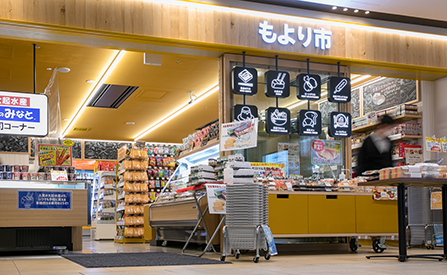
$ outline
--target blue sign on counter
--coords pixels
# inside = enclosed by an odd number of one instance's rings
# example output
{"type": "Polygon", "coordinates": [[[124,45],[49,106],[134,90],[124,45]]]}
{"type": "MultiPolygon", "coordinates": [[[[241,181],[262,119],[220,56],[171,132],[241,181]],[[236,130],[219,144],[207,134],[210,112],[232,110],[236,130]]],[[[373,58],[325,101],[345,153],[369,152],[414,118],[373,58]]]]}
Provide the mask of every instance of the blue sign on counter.
{"type": "Polygon", "coordinates": [[[72,210],[72,191],[22,191],[18,190],[17,192],[18,198],[17,196],[18,208],[20,210],[72,210]]]}

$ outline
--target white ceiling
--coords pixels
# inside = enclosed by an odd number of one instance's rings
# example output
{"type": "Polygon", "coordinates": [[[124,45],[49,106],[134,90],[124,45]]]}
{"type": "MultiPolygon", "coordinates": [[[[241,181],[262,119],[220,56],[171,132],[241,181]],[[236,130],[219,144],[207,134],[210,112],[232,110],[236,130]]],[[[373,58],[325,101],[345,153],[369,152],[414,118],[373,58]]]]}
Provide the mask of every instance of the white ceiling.
{"type": "Polygon", "coordinates": [[[349,8],[356,9],[374,11],[378,12],[418,17],[437,20],[446,21],[447,1],[445,0],[423,0],[425,1],[417,0],[296,0],[301,1],[317,3],[349,8]]]}

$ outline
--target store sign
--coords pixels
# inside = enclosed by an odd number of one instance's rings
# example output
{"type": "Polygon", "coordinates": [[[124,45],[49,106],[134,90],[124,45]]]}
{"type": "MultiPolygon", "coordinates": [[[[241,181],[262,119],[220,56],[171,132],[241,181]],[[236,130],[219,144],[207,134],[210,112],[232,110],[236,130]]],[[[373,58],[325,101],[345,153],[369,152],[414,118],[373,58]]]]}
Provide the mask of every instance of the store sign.
{"type": "Polygon", "coordinates": [[[351,113],[337,112],[331,112],[330,115],[330,122],[329,135],[332,137],[339,137],[343,138],[350,137],[352,133],[351,117],[351,113]]]}
{"type": "Polygon", "coordinates": [[[54,170],[52,171],[51,172],[51,180],[54,181],[68,181],[67,171],[58,171],[54,170]]]}
{"type": "Polygon", "coordinates": [[[266,82],[265,89],[265,95],[268,97],[278,97],[285,98],[289,97],[290,93],[290,76],[288,72],[280,71],[267,71],[264,76],[266,82]]]}
{"type": "Polygon", "coordinates": [[[59,145],[39,144],[37,153],[39,166],[72,166],[72,148],[64,145],[59,145]]]}
{"type": "Polygon", "coordinates": [[[210,214],[226,214],[226,184],[206,184],[207,199],[209,207],[209,210],[210,214]]]}
{"type": "Polygon", "coordinates": [[[311,135],[316,136],[320,135],[322,130],[321,127],[321,114],[319,111],[315,110],[300,110],[298,116],[298,131],[300,135],[306,135],[310,136],[311,135]]]}
{"type": "Polygon", "coordinates": [[[259,23],[259,28],[258,32],[265,43],[270,44],[277,42],[282,45],[295,45],[299,41],[301,45],[305,48],[309,47],[313,40],[314,47],[323,50],[327,50],[331,48],[332,42],[332,31],[326,30],[323,28],[318,29],[314,29],[310,27],[299,26],[295,28],[293,27],[289,27],[289,24],[285,23],[279,33],[276,32],[273,25],[268,23],[265,19],[263,22],[259,23]]]}
{"type": "Polygon", "coordinates": [[[330,77],[328,83],[328,101],[331,102],[339,102],[343,103],[350,102],[351,100],[351,87],[350,78],[342,77],[330,77]]]}
{"type": "Polygon", "coordinates": [[[0,91],[0,134],[7,135],[41,136],[46,136],[48,133],[48,100],[47,95],[39,94],[8,92],[0,91]]]}
{"type": "Polygon", "coordinates": [[[238,122],[227,123],[222,125],[220,141],[220,151],[228,151],[245,149],[257,147],[258,124],[258,120],[256,117],[255,119],[238,122]]]}
{"type": "Polygon", "coordinates": [[[425,140],[426,146],[426,150],[430,152],[435,152],[440,153],[441,151],[441,144],[440,139],[431,137],[426,137],[425,140]]]}
{"type": "Polygon", "coordinates": [[[72,191],[33,191],[17,190],[17,202],[19,210],[72,210],[72,191]]]}
{"type": "Polygon", "coordinates": [[[257,106],[251,105],[246,105],[238,104],[233,107],[233,121],[240,121],[251,120],[255,118],[258,118],[258,110],[257,106]]]}
{"type": "Polygon", "coordinates": [[[270,134],[289,134],[291,130],[290,119],[290,110],[286,108],[282,108],[270,107],[266,110],[266,116],[265,131],[270,134]]]}
{"type": "Polygon", "coordinates": [[[301,100],[319,100],[321,97],[321,79],[319,75],[307,74],[299,74],[297,77],[297,98],[301,100]]]}
{"type": "Polygon", "coordinates": [[[317,139],[312,142],[312,156],[311,160],[312,164],[317,165],[342,165],[342,145],[341,141],[321,140],[317,139]]]}
{"type": "Polygon", "coordinates": [[[62,142],[63,144],[63,145],[71,147],[72,145],[73,147],[74,142],[72,140],[68,139],[67,139],[62,142]]]}
{"type": "Polygon", "coordinates": [[[257,88],[258,79],[257,70],[253,68],[238,67],[234,67],[231,72],[231,80],[232,90],[234,94],[245,95],[255,95],[257,92],[258,86],[257,88]]]}

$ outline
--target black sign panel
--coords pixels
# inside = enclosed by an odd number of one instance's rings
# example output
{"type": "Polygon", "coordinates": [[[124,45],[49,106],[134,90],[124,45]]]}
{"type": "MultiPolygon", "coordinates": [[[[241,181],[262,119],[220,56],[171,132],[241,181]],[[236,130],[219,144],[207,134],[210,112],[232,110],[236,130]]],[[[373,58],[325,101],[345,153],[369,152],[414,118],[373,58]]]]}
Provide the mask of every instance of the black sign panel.
{"type": "Polygon", "coordinates": [[[257,70],[253,68],[234,67],[231,72],[231,80],[232,90],[234,94],[247,95],[256,95],[258,87],[257,86],[258,81],[257,70]]]}
{"type": "Polygon", "coordinates": [[[319,75],[307,74],[299,74],[297,77],[297,98],[303,100],[303,99],[308,100],[319,100],[321,97],[321,79],[319,75]]]}
{"type": "Polygon", "coordinates": [[[238,104],[233,107],[233,121],[241,121],[250,120],[258,117],[258,110],[257,106],[251,105],[246,105],[238,104]]]}
{"type": "Polygon", "coordinates": [[[289,97],[290,93],[290,76],[288,72],[280,71],[267,71],[264,76],[266,82],[265,89],[265,95],[268,97],[278,97],[285,98],[289,97]]]}
{"type": "Polygon", "coordinates": [[[322,130],[321,123],[321,114],[319,111],[315,110],[300,110],[299,112],[298,123],[298,131],[300,135],[316,136],[320,135],[322,130]]]}
{"type": "Polygon", "coordinates": [[[351,85],[350,78],[342,77],[331,77],[329,78],[328,87],[328,101],[333,102],[350,102],[351,98],[351,85]]]}
{"type": "Polygon", "coordinates": [[[291,130],[290,123],[290,110],[286,108],[281,108],[271,107],[266,110],[266,122],[265,129],[266,127],[266,132],[270,134],[289,134],[291,130]]]}
{"type": "Polygon", "coordinates": [[[350,113],[340,112],[332,112],[330,115],[330,120],[329,135],[332,137],[341,137],[343,138],[350,137],[352,133],[351,119],[351,115],[350,113]]]}

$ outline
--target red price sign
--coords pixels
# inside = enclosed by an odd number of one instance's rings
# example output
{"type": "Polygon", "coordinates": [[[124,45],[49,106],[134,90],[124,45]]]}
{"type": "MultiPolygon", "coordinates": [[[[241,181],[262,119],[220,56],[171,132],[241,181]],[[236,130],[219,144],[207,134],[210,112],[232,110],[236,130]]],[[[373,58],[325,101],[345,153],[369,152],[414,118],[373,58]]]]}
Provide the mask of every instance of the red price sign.
{"type": "Polygon", "coordinates": [[[314,151],[319,152],[323,151],[324,149],[324,145],[323,141],[319,140],[314,140],[312,144],[312,147],[314,151]]]}

